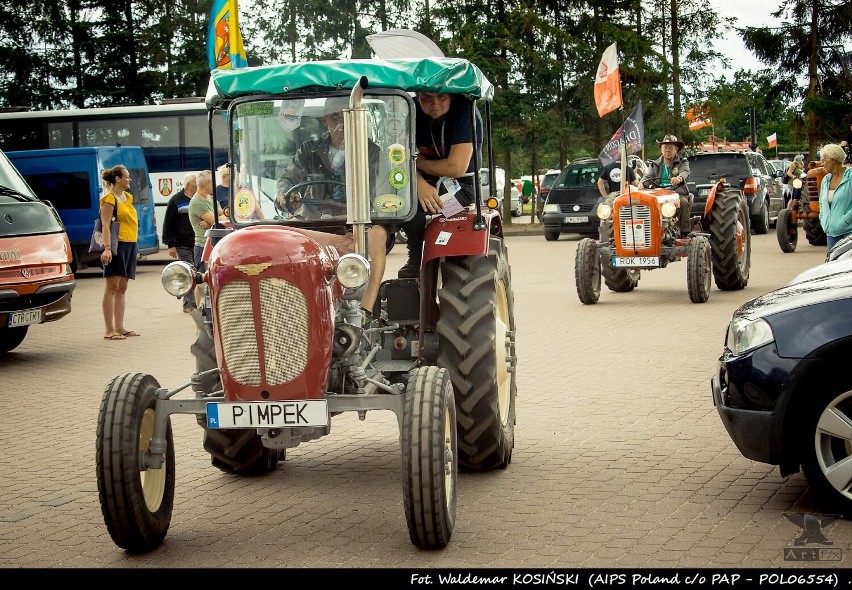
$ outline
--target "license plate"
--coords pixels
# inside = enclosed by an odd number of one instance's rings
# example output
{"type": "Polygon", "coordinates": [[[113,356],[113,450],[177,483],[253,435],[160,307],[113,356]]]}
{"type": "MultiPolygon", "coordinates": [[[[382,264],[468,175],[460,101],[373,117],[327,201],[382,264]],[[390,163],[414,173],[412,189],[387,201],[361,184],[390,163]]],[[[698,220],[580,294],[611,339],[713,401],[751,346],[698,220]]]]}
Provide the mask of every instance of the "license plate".
{"type": "Polygon", "coordinates": [[[588,216],[573,216],[564,218],[564,223],[585,223],[589,221],[588,216]]]}
{"type": "Polygon", "coordinates": [[[643,257],[613,257],[613,265],[616,267],[659,267],[659,257],[643,257]]]}
{"type": "Polygon", "coordinates": [[[8,315],[8,327],[16,327],[40,323],[42,318],[42,309],[35,309],[33,310],[29,310],[18,312],[13,312],[8,315]]]}
{"type": "Polygon", "coordinates": [[[210,402],[206,403],[208,428],[214,429],[237,428],[269,428],[327,426],[329,421],[326,400],[292,400],[287,401],[253,402],[210,402]]]}

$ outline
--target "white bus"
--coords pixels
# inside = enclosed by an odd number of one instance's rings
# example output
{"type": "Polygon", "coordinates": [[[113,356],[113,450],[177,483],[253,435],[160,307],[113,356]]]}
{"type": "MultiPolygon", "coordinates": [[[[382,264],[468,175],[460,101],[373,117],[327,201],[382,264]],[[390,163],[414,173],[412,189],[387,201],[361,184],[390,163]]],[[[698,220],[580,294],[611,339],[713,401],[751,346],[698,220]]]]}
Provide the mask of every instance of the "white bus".
{"type": "MultiPolygon", "coordinates": [[[[166,205],[171,195],[182,187],[185,174],[211,168],[209,143],[208,112],[202,98],[172,104],[44,111],[0,111],[0,150],[9,151],[75,147],[128,145],[141,147],[149,169],[155,202],[155,214],[160,242],[165,247],[162,240],[162,228],[166,205]]],[[[215,153],[215,167],[227,162],[226,119],[220,114],[214,114],[213,121],[215,153]]]]}

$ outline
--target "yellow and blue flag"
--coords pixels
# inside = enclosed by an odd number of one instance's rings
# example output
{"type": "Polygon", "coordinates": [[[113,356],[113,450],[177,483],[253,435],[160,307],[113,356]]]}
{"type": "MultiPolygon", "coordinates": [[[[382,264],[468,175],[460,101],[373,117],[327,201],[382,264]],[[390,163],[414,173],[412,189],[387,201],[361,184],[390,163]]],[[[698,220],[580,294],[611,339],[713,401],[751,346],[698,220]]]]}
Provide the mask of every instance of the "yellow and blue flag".
{"type": "Polygon", "coordinates": [[[246,67],[248,65],[238,21],[238,13],[237,0],[214,0],[211,10],[210,23],[208,27],[207,46],[208,61],[211,69],[226,69],[246,67]]]}

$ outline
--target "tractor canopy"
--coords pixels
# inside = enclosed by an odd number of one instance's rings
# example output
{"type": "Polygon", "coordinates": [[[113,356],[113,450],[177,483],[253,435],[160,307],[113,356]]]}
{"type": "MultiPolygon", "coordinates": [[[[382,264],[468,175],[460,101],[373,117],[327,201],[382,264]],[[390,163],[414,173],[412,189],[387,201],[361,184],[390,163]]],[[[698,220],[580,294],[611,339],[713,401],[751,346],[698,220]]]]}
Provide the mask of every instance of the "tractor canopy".
{"type": "Polygon", "coordinates": [[[263,94],[279,95],[315,87],[342,90],[350,90],[358,84],[362,77],[367,77],[369,88],[399,89],[408,92],[430,92],[468,95],[468,98],[493,100],[494,88],[478,67],[465,59],[442,57],[422,58],[330,60],[234,69],[216,69],[212,71],[206,101],[209,109],[240,96],[263,94]]]}

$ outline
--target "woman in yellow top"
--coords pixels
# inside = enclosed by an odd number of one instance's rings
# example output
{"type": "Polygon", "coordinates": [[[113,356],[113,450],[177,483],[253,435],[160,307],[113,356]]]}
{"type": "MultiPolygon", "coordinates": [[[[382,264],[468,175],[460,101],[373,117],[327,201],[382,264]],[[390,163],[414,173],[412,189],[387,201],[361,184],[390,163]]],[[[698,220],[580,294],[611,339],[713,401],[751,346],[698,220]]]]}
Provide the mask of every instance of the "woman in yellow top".
{"type": "Polygon", "coordinates": [[[125,297],[129,279],[135,279],[138,253],[138,224],[137,213],[133,205],[133,195],[128,192],[131,182],[130,174],[125,166],[117,165],[110,169],[103,171],[101,177],[106,190],[100,201],[100,218],[104,228],[109,228],[114,213],[119,225],[117,254],[113,257],[110,231],[104,231],[104,252],[100,255],[106,282],[102,305],[105,327],[104,338],[110,340],[123,340],[131,336],[140,336],[136,331],[126,329],[124,325],[125,297]]]}

